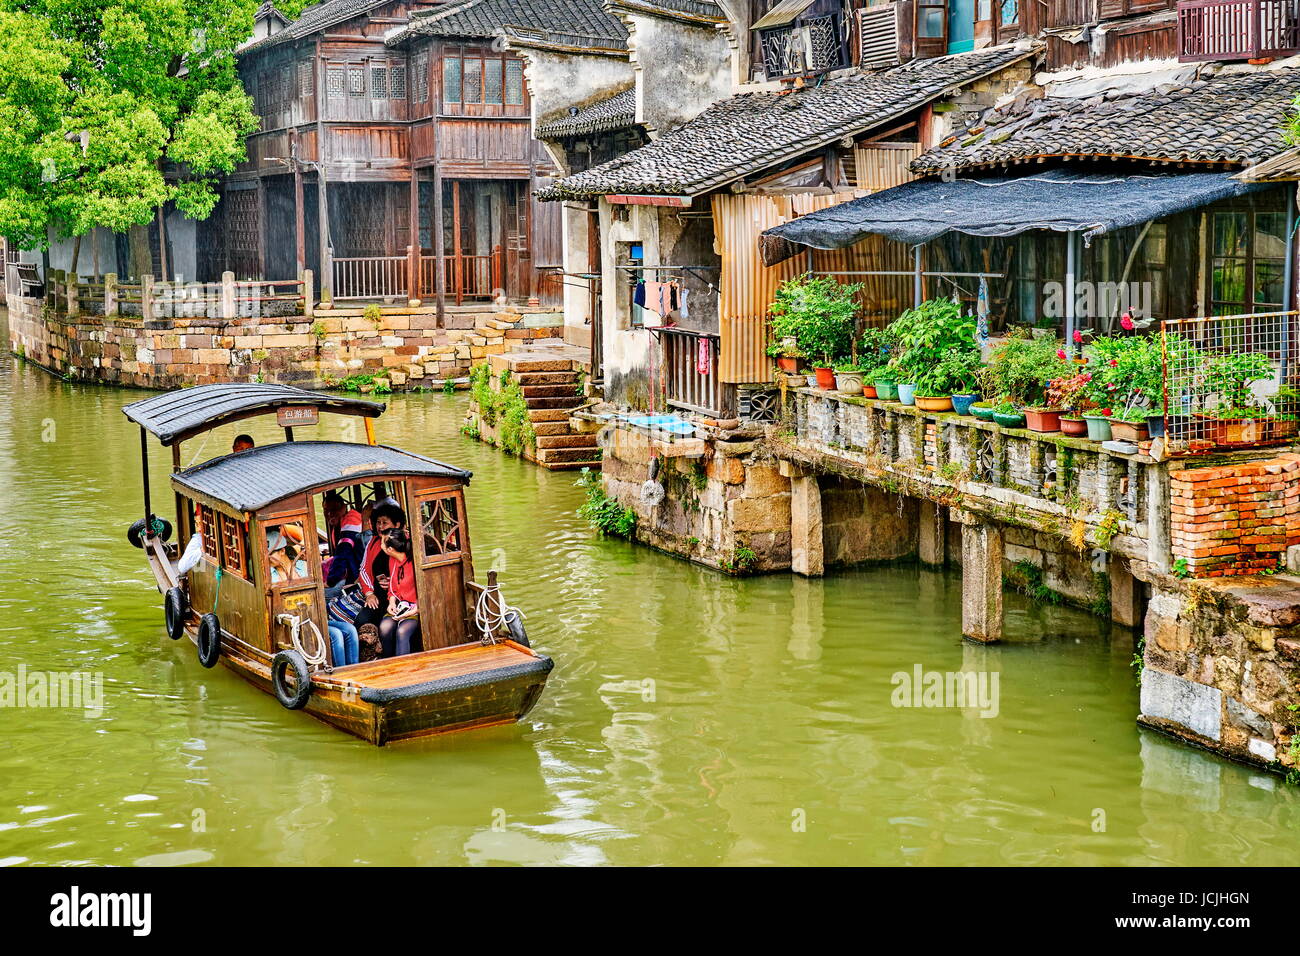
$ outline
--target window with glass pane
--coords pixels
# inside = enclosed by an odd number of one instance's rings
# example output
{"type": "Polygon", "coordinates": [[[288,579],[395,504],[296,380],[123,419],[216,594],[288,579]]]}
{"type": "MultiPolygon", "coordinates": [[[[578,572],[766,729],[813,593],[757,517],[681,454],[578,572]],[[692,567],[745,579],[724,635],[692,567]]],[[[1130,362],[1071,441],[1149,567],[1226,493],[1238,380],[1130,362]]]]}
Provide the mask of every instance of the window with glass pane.
{"type": "Polygon", "coordinates": [[[945,34],[946,5],[943,0],[918,0],[917,17],[917,36],[925,38],[942,38],[945,34]]]}
{"type": "Polygon", "coordinates": [[[413,73],[411,79],[413,101],[422,103],[428,99],[428,69],[429,61],[427,53],[421,53],[412,60],[412,69],[413,73]]]}
{"type": "Polygon", "coordinates": [[[1222,211],[1213,213],[1210,273],[1211,312],[1220,316],[1240,312],[1265,312],[1283,310],[1286,298],[1283,279],[1284,274],[1286,239],[1285,215],[1279,212],[1222,211]]]}
{"type": "Polygon", "coordinates": [[[482,71],[483,61],[479,58],[463,58],[463,95],[465,103],[482,103],[482,71]]]}
{"type": "Polygon", "coordinates": [[[420,505],[420,525],[423,538],[425,557],[431,557],[461,552],[459,521],[457,499],[453,496],[424,499],[420,505]]]}
{"type": "Polygon", "coordinates": [[[498,59],[485,59],[483,64],[484,74],[484,102],[497,105],[502,104],[502,62],[498,59]]]}
{"type": "Polygon", "coordinates": [[[510,105],[524,105],[524,73],[522,60],[507,60],[505,64],[505,104],[510,105]]]}
{"type": "Polygon", "coordinates": [[[301,522],[291,522],[280,525],[265,526],[266,544],[271,584],[279,584],[308,579],[311,575],[307,555],[304,527],[301,522]]]}
{"type": "Polygon", "coordinates": [[[1019,19],[1019,0],[1003,0],[1001,7],[1001,24],[1006,25],[1018,23],[1019,19]]]}
{"type": "Polygon", "coordinates": [[[459,103],[462,99],[461,66],[461,58],[454,56],[446,56],[443,61],[443,96],[444,102],[453,103],[459,103]]]}

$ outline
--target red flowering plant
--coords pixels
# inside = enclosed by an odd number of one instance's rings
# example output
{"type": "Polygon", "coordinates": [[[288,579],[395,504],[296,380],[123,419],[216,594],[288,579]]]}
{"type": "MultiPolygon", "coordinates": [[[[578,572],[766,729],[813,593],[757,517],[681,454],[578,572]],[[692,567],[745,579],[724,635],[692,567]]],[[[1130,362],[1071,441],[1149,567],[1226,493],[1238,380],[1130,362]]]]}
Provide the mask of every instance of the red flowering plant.
{"type": "Polygon", "coordinates": [[[1080,372],[1079,374],[1054,379],[1049,382],[1047,393],[1047,399],[1050,406],[1058,408],[1069,417],[1076,418],[1086,411],[1094,407],[1092,396],[1092,384],[1093,376],[1091,372],[1080,372]]]}

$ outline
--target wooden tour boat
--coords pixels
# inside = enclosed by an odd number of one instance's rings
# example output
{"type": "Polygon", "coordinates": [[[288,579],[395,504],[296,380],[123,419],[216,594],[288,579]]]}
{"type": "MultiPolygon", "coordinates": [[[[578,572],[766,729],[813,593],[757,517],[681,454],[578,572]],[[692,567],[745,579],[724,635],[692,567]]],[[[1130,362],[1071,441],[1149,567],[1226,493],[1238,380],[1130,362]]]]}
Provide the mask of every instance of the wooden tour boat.
{"type": "Polygon", "coordinates": [[[173,640],[188,634],[205,668],[220,662],[283,703],[374,744],[521,720],[538,701],[553,663],[530,648],[520,612],[503,602],[493,570],[484,585],[474,581],[463,489],[472,476],[462,469],[375,442],[373,422],[386,408],[380,403],[265,383],[197,386],[126,404],[123,413],[140,427],[145,514],[127,531],[130,542],[144,550],[164,601],[166,630],[173,640]],[[318,517],[319,497],[336,490],[356,510],[388,496],[396,500],[407,517],[418,597],[420,651],[343,666],[332,666],[322,565],[328,537],[318,517]],[[180,444],[221,425],[262,414],[275,414],[286,441],[224,455],[188,468],[181,468],[180,444]],[[147,447],[149,432],[172,449],[176,541],[170,543],[174,526],[151,511],[147,447]],[[321,412],[360,417],[368,442],[294,441],[293,427],[316,424],[321,412]],[[191,569],[180,574],[177,561],[197,533],[191,569]]]}

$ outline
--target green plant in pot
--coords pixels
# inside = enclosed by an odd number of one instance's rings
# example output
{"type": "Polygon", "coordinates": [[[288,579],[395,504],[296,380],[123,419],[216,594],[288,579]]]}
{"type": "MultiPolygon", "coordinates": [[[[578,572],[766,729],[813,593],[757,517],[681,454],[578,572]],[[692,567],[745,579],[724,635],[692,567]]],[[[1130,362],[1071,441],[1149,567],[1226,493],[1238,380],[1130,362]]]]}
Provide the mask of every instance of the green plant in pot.
{"type": "Polygon", "coordinates": [[[905,400],[904,387],[910,385],[913,399],[918,396],[924,399],[945,399],[943,403],[934,403],[929,410],[944,410],[952,404],[947,400],[955,387],[960,387],[964,368],[959,357],[974,356],[974,361],[978,362],[978,349],[975,343],[975,318],[963,314],[959,304],[947,299],[932,299],[902,313],[888,328],[888,334],[895,346],[891,364],[899,378],[901,400],[905,400]]]}
{"type": "Polygon", "coordinates": [[[784,373],[793,374],[798,373],[800,361],[806,357],[798,347],[794,337],[789,336],[768,346],[765,354],[775,359],[779,370],[784,373]]]}
{"type": "Polygon", "coordinates": [[[777,341],[792,336],[798,349],[814,363],[818,386],[827,389],[834,388],[833,362],[835,357],[848,355],[851,351],[856,320],[859,309],[858,300],[862,285],[841,283],[830,277],[816,277],[806,274],[781,283],[770,309],[772,337],[777,341]]]}
{"type": "Polygon", "coordinates": [[[1047,383],[1054,379],[1071,375],[1074,370],[1056,341],[1050,338],[1036,338],[1017,333],[1009,336],[995,347],[981,375],[981,383],[984,393],[1005,396],[1022,408],[1045,408],[1047,383]]]}
{"type": "Polygon", "coordinates": [[[1253,383],[1272,377],[1275,371],[1267,354],[1255,352],[1213,353],[1205,356],[1203,387],[1210,396],[1207,413],[1215,419],[1215,441],[1223,445],[1247,445],[1269,440],[1271,433],[1268,422],[1272,417],[1272,410],[1261,405],[1251,387],[1253,383]]]}
{"type": "Polygon", "coordinates": [[[999,425],[1004,427],[1021,428],[1025,426],[1026,420],[1022,409],[1008,396],[1003,396],[993,408],[993,421],[999,425]]]}
{"type": "Polygon", "coordinates": [[[1067,437],[1083,437],[1087,435],[1088,427],[1083,413],[1094,406],[1091,398],[1093,374],[1087,371],[1051,380],[1047,390],[1047,401],[1049,405],[1060,410],[1059,421],[1060,429],[1067,437]]]}
{"type": "Polygon", "coordinates": [[[865,373],[875,371],[859,362],[850,361],[846,362],[842,361],[834,364],[835,385],[838,392],[853,395],[864,393],[865,373]]]}
{"type": "Polygon", "coordinates": [[[864,374],[864,393],[888,400],[897,400],[897,387],[893,372],[889,366],[889,360],[893,345],[887,328],[879,327],[868,327],[863,333],[858,346],[859,362],[870,367],[864,374]]]}

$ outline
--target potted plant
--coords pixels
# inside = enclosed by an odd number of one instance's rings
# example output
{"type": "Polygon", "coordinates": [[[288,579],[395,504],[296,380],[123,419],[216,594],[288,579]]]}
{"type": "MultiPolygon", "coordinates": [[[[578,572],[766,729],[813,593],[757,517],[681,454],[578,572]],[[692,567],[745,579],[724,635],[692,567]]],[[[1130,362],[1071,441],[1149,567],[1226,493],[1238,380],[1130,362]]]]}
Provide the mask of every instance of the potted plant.
{"type": "Polygon", "coordinates": [[[871,398],[877,397],[891,399],[896,398],[896,392],[892,391],[893,380],[888,369],[888,359],[892,344],[886,328],[873,326],[865,329],[858,343],[858,363],[863,369],[863,396],[871,398]],[[876,384],[879,380],[885,384],[887,394],[881,394],[876,384]]]}
{"type": "Polygon", "coordinates": [[[1094,441],[1107,441],[1111,439],[1111,429],[1110,420],[1113,413],[1109,407],[1092,410],[1083,416],[1087,426],[1087,439],[1094,441]]]}
{"type": "Polygon", "coordinates": [[[1146,409],[1129,407],[1113,414],[1110,419],[1110,425],[1111,437],[1116,440],[1138,441],[1145,440],[1148,436],[1148,431],[1146,423],[1146,409]]]}
{"type": "Polygon", "coordinates": [[[1060,409],[1058,420],[1061,432],[1069,437],[1083,437],[1087,435],[1087,424],[1082,413],[1093,406],[1089,394],[1093,375],[1088,372],[1081,372],[1077,374],[1054,379],[1049,383],[1047,400],[1050,405],[1060,409]]]}
{"type": "Polygon", "coordinates": [[[855,323],[859,308],[857,299],[861,284],[843,284],[830,277],[816,277],[806,274],[785,281],[778,288],[770,311],[772,337],[779,341],[792,336],[799,351],[813,361],[818,387],[829,390],[835,387],[833,361],[835,357],[848,355],[851,350],[855,323]]]}
{"type": "Polygon", "coordinates": [[[838,363],[834,366],[835,386],[836,390],[842,393],[851,395],[862,394],[864,387],[864,372],[868,370],[851,361],[850,363],[838,363]]]}
{"type": "Polygon", "coordinates": [[[975,318],[963,314],[959,304],[947,299],[932,299],[902,313],[887,329],[894,348],[891,364],[898,376],[900,401],[911,405],[919,394],[922,400],[919,404],[931,410],[946,410],[951,407],[950,396],[955,389],[960,388],[978,363],[978,348],[975,341],[975,318]]]}
{"type": "Polygon", "coordinates": [[[989,361],[981,373],[981,383],[984,393],[1003,396],[1021,408],[1038,408],[1043,406],[1046,400],[1047,383],[1054,379],[1067,376],[1074,372],[1055,340],[1013,333],[994,348],[989,361]]]}
{"type": "Polygon", "coordinates": [[[1025,416],[1019,407],[1008,397],[1004,396],[993,408],[993,421],[1002,427],[1022,428],[1025,424],[1025,416]]]}
{"type": "Polygon", "coordinates": [[[991,401],[980,400],[970,404],[969,409],[970,414],[980,420],[992,422],[994,418],[995,403],[991,401]]]}
{"type": "Polygon", "coordinates": [[[932,411],[954,410],[961,414],[969,414],[971,404],[979,398],[976,384],[981,366],[979,351],[973,347],[969,348],[953,348],[935,365],[918,376],[917,407],[932,411]]]}
{"type": "Polygon", "coordinates": [[[1211,397],[1207,418],[1213,418],[1214,438],[1217,444],[1245,446],[1265,441],[1270,430],[1267,420],[1271,417],[1270,410],[1260,405],[1250,386],[1255,382],[1269,378],[1275,373],[1267,354],[1255,352],[1215,353],[1206,357],[1203,388],[1211,397]]]}
{"type": "Polygon", "coordinates": [[[778,369],[783,373],[792,374],[798,373],[800,360],[804,358],[803,354],[798,348],[795,338],[791,336],[787,336],[780,341],[769,346],[767,350],[768,356],[776,359],[778,369]]]}

